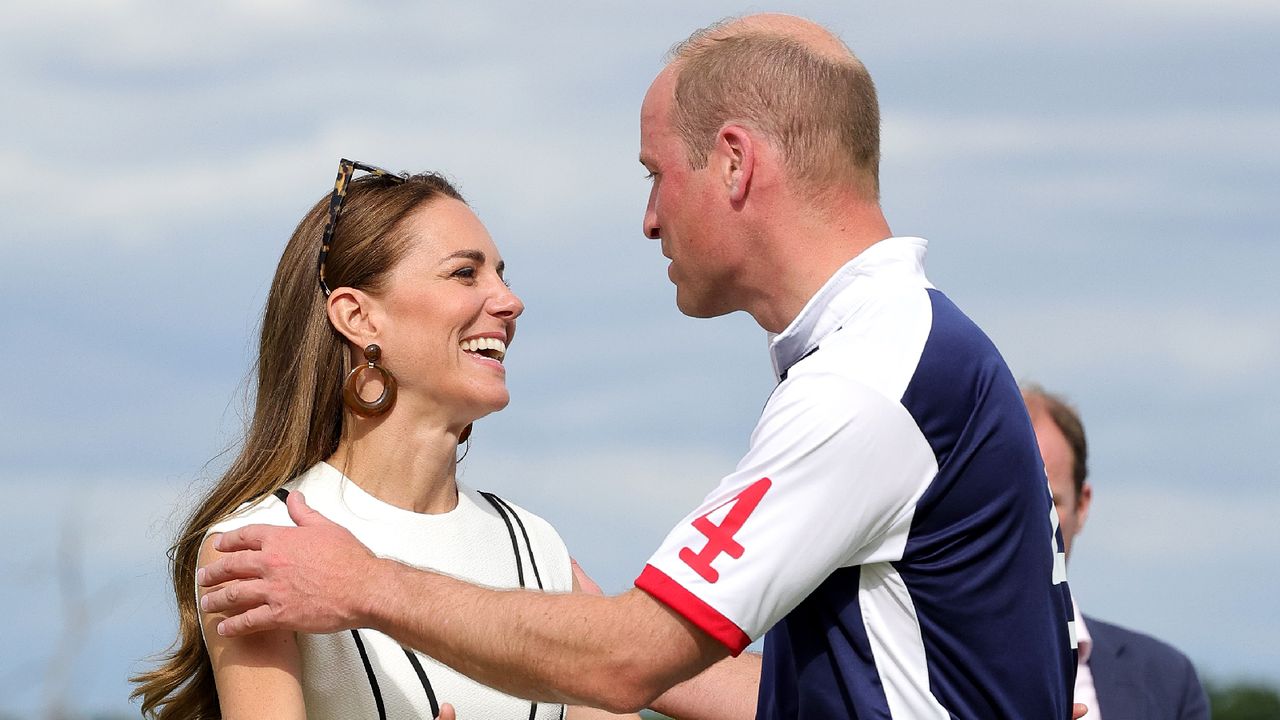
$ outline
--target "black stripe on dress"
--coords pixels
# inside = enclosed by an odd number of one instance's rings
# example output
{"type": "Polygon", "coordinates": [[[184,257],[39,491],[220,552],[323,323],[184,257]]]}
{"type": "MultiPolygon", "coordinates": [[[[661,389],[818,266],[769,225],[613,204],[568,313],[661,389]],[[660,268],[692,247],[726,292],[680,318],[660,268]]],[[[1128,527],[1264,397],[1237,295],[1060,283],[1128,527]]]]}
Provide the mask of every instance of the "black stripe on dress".
{"type": "MultiPolygon", "coordinates": [[[[385,720],[386,716],[384,704],[380,693],[380,689],[360,636],[355,629],[351,631],[368,677],[378,710],[379,718],[385,720]]],[[[431,708],[432,718],[438,718],[440,712],[439,705],[432,686],[421,664],[414,653],[410,649],[402,647],[421,683],[428,699],[431,708]]],[[[289,492],[286,488],[281,488],[272,493],[283,502],[286,502],[289,492]]]]}
{"type": "Polygon", "coordinates": [[[523,563],[519,546],[511,520],[508,516],[501,503],[493,494],[486,492],[479,493],[490,503],[501,517],[506,525],[512,545],[515,558],[519,585],[522,589],[526,587],[524,578],[523,563]]]}
{"type": "Polygon", "coordinates": [[[439,705],[431,684],[421,664],[413,651],[407,648],[401,647],[408,658],[421,682],[430,704],[432,718],[438,718],[440,711],[439,705]]]}
{"type": "Polygon", "coordinates": [[[386,720],[386,712],[377,679],[359,633],[356,629],[349,630],[353,637],[368,678],[375,701],[379,720],[386,720]]]}
{"type": "Polygon", "coordinates": [[[512,506],[503,499],[495,495],[494,499],[501,503],[510,513],[515,520],[519,527],[523,537],[537,585],[540,590],[545,589],[541,580],[528,532],[518,513],[512,506]]]}
{"type": "MultiPolygon", "coordinates": [[[[507,511],[508,505],[494,494],[481,491],[480,494],[493,506],[495,510],[502,518],[507,527],[516,562],[519,584],[522,589],[526,587],[524,578],[523,567],[519,543],[517,539],[513,525],[507,511]]],[[[535,720],[538,707],[537,702],[531,702],[529,720],[535,720]]],[[[519,523],[527,545],[528,536],[520,519],[516,515],[516,522],[519,523]]],[[[539,588],[542,589],[541,577],[537,577],[539,588]]],[[[529,551],[531,563],[533,562],[531,545],[529,551]]],[[[536,565],[534,571],[537,576],[536,565]]],[[[510,513],[514,515],[514,509],[510,513]]]]}

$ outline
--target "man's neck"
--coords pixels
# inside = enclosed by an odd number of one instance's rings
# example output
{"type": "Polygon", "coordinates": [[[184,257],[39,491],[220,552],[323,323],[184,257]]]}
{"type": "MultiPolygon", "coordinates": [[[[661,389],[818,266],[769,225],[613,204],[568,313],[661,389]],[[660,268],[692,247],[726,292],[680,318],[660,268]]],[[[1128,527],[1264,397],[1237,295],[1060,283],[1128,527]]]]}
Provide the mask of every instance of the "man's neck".
{"type": "Polygon", "coordinates": [[[807,303],[838,270],[875,243],[893,235],[878,205],[873,203],[851,201],[826,211],[795,209],[777,216],[788,220],[771,227],[756,266],[759,270],[756,295],[746,309],[767,332],[779,333],[790,325],[807,303]]]}

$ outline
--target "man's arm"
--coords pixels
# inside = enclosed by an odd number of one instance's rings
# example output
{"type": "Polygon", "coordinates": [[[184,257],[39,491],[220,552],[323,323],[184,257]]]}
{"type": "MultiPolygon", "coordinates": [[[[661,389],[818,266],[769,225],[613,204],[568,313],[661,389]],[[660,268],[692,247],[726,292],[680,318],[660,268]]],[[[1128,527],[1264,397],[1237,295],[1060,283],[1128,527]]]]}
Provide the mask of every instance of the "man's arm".
{"type": "Polygon", "coordinates": [[[655,700],[649,707],[671,717],[692,720],[752,720],[756,717],[761,671],[761,655],[745,652],[737,657],[726,657],[692,678],[677,685],[655,700]]]}
{"type": "Polygon", "coordinates": [[[412,647],[419,648],[476,680],[514,695],[598,707],[614,712],[632,712],[648,706],[661,693],[727,655],[727,649],[649,595],[636,589],[610,599],[579,594],[560,595],[520,591],[495,591],[394,563],[384,568],[382,587],[389,588],[388,595],[368,609],[369,625],[412,647]]]}
{"type": "MultiPolygon", "coordinates": [[[[675,686],[654,701],[650,707],[666,715],[684,720],[753,720],[756,716],[762,658],[755,653],[745,653],[736,658],[728,657],[716,663],[694,677],[675,686]]],[[[575,560],[571,559],[574,581],[574,590],[602,597],[604,592],[586,573],[575,560]]]]}
{"type": "Polygon", "coordinates": [[[492,590],[375,557],[348,532],[306,506],[301,493],[293,492],[286,503],[297,528],[251,525],[220,535],[215,546],[226,555],[200,573],[199,582],[206,587],[240,579],[205,595],[202,600],[204,611],[225,613],[217,632],[230,637],[278,629],[325,633],[355,627],[370,627],[424,652],[482,683],[519,697],[599,707],[615,712],[631,712],[647,706],[663,692],[728,655],[728,649],[642,590],[633,590],[616,597],[492,590]]]}

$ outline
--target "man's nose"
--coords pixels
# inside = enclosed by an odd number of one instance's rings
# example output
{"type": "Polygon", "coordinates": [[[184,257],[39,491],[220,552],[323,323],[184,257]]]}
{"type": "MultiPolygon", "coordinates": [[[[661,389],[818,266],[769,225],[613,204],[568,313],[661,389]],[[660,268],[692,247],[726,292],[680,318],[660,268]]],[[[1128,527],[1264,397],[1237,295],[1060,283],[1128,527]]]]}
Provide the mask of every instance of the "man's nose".
{"type": "Polygon", "coordinates": [[[643,233],[647,238],[656,240],[661,238],[660,227],[657,220],[656,214],[651,205],[646,211],[643,220],[643,233]]]}

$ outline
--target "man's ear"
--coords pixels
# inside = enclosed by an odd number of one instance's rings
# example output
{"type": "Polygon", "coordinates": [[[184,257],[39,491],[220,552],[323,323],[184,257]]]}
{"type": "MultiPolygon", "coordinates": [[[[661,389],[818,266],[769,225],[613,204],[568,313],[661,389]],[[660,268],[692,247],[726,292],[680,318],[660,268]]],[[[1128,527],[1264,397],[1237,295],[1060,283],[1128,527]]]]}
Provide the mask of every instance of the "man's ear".
{"type": "Polygon", "coordinates": [[[725,186],[729,190],[729,200],[735,204],[741,203],[748,195],[757,160],[754,142],[750,132],[741,126],[729,124],[721,128],[712,155],[725,186]]]}
{"type": "Polygon", "coordinates": [[[1087,481],[1083,484],[1077,500],[1077,514],[1076,533],[1079,534],[1083,529],[1086,523],[1091,505],[1092,499],[1092,485],[1087,481]]]}
{"type": "Polygon", "coordinates": [[[327,301],[327,312],[330,322],[348,341],[361,348],[375,341],[378,335],[378,309],[377,300],[366,292],[348,287],[340,287],[333,290],[327,301]]]}

